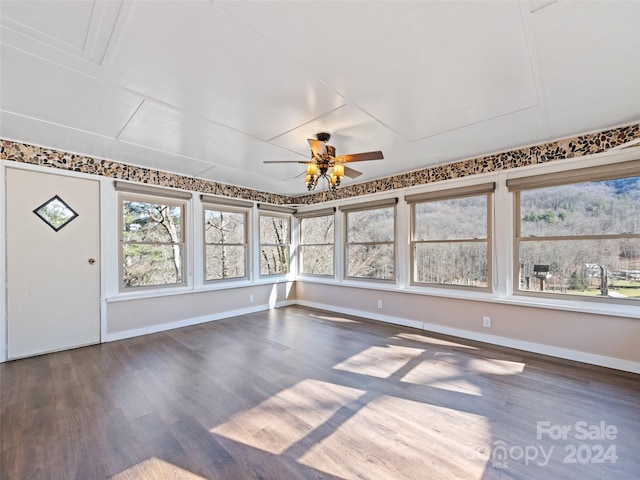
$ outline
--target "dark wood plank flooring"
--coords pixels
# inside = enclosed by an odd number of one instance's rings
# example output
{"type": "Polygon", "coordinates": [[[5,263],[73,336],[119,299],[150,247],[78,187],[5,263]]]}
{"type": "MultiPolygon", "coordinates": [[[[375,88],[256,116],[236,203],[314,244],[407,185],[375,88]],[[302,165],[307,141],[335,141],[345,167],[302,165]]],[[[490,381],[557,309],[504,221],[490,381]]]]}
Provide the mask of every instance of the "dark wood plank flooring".
{"type": "Polygon", "coordinates": [[[0,476],[1,480],[47,479],[347,479],[640,479],[640,376],[438,335],[426,335],[411,329],[299,307],[290,307],[126,340],[0,364],[0,476]],[[567,425],[566,437],[553,438],[567,425]]]}

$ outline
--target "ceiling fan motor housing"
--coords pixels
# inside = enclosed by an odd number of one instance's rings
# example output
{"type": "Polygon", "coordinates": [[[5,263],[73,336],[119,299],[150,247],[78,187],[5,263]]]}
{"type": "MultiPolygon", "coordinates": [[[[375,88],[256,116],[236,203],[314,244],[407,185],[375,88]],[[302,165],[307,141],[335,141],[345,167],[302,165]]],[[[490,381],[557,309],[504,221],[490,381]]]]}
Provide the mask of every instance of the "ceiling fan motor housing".
{"type": "Polygon", "coordinates": [[[321,133],[317,133],[316,136],[317,140],[324,142],[328,142],[331,136],[329,133],[323,132],[319,132],[321,133]]]}

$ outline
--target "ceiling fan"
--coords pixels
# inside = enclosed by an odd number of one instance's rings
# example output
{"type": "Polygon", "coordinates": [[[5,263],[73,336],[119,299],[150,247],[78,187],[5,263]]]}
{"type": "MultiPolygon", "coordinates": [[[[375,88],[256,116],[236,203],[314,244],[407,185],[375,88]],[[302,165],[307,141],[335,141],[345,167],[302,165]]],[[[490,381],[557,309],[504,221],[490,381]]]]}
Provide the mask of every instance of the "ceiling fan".
{"type": "Polygon", "coordinates": [[[313,190],[317,185],[319,180],[323,178],[327,180],[330,189],[333,191],[339,186],[343,177],[356,178],[362,174],[362,173],[343,164],[351,162],[375,160],[379,160],[384,158],[381,151],[376,151],[336,156],[334,147],[327,144],[330,138],[330,133],[321,132],[316,134],[316,139],[307,139],[311,149],[311,160],[307,161],[264,161],[265,164],[276,163],[297,163],[306,165],[306,184],[309,191],[313,190]]]}

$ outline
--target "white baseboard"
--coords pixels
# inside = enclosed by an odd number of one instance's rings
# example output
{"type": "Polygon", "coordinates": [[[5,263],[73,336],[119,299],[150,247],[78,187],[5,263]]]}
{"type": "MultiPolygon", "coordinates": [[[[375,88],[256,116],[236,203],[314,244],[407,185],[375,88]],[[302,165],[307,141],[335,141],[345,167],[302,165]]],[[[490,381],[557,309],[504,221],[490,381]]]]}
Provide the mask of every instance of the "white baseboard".
{"type": "Polygon", "coordinates": [[[573,350],[542,344],[461,329],[385,315],[345,308],[302,300],[296,300],[298,305],[375,320],[387,323],[416,328],[424,331],[444,334],[453,336],[526,351],[608,368],[634,373],[640,373],[640,363],[622,359],[573,350]]]}
{"type": "Polygon", "coordinates": [[[143,335],[165,331],[188,326],[249,314],[295,304],[296,302],[292,300],[278,302],[273,305],[268,304],[258,305],[252,307],[222,312],[208,315],[159,324],[141,328],[111,333],[107,333],[106,338],[103,338],[102,342],[110,342],[143,335]]]}

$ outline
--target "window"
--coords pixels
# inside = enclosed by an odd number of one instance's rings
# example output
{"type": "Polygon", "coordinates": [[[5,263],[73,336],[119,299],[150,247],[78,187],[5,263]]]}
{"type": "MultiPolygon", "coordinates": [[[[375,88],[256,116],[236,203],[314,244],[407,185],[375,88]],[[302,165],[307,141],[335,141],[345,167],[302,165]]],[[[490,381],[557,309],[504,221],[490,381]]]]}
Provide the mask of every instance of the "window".
{"type": "Polygon", "coordinates": [[[395,217],[397,198],[387,200],[344,206],[339,208],[346,213],[346,244],[345,248],[346,260],[346,276],[353,278],[381,280],[389,281],[394,280],[395,270],[395,217]]]}
{"type": "Polygon", "coordinates": [[[406,196],[405,200],[411,205],[411,278],[413,284],[423,285],[467,287],[482,289],[490,289],[491,229],[491,193],[495,188],[494,182],[448,190],[406,196]]]}
{"type": "Polygon", "coordinates": [[[640,299],[640,161],[636,161],[519,179],[508,180],[509,189],[515,193],[516,227],[515,247],[516,263],[514,285],[517,292],[522,294],[577,295],[588,298],[640,299]]]}
{"type": "Polygon", "coordinates": [[[203,195],[202,197],[204,207],[205,281],[245,278],[247,277],[247,208],[252,206],[252,202],[230,199],[220,199],[203,195]]]}
{"type": "Polygon", "coordinates": [[[184,206],[180,204],[163,203],[130,198],[122,198],[121,207],[122,229],[121,233],[122,287],[140,287],[179,284],[183,283],[184,260],[183,256],[184,246],[184,206]]]}
{"type": "MultiPolygon", "coordinates": [[[[288,273],[289,269],[290,247],[290,216],[285,214],[271,213],[261,212],[259,218],[260,256],[260,275],[275,275],[288,273]]],[[[272,208],[260,203],[259,208],[265,210],[272,208]]],[[[291,209],[292,214],[295,210],[291,209]]]]}
{"type": "Polygon", "coordinates": [[[151,187],[145,185],[129,184],[118,181],[114,184],[116,190],[122,192],[119,198],[120,212],[120,287],[125,289],[143,287],[178,285],[185,284],[185,210],[186,200],[191,198],[191,193],[151,187]]]}
{"type": "Polygon", "coordinates": [[[335,213],[335,208],[331,208],[296,215],[300,220],[300,239],[298,251],[299,255],[299,270],[301,274],[332,276],[334,275],[334,251],[335,235],[334,231],[335,213]]]}

